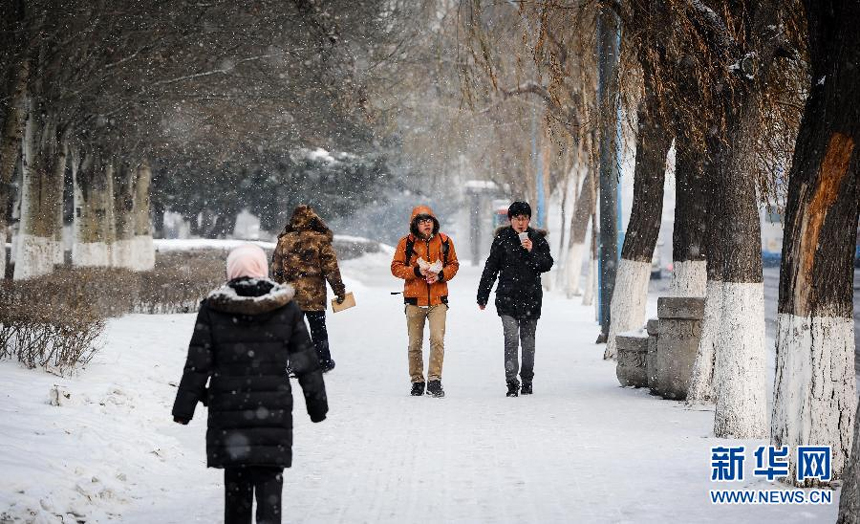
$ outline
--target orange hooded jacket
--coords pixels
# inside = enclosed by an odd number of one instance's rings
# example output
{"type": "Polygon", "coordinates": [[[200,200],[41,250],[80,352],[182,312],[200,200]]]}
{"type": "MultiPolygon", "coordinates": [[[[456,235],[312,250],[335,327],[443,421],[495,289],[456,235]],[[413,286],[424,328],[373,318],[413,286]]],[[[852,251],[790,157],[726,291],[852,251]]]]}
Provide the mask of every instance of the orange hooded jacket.
{"type": "Polygon", "coordinates": [[[452,240],[446,235],[439,232],[439,222],[432,210],[427,206],[418,206],[413,209],[410,222],[410,234],[400,239],[391,264],[391,271],[394,276],[405,280],[403,294],[405,303],[420,306],[431,306],[447,302],[448,289],[446,283],[455,276],[459,268],[459,264],[452,240]],[[418,262],[419,257],[431,264],[438,259],[444,263],[439,280],[432,284],[427,284],[424,278],[420,273],[418,262]],[[429,239],[422,238],[419,233],[416,218],[420,215],[428,215],[432,218],[434,225],[432,234],[429,239]],[[413,244],[412,255],[406,261],[406,246],[410,240],[413,244]],[[448,243],[447,263],[443,253],[443,241],[448,243]]]}

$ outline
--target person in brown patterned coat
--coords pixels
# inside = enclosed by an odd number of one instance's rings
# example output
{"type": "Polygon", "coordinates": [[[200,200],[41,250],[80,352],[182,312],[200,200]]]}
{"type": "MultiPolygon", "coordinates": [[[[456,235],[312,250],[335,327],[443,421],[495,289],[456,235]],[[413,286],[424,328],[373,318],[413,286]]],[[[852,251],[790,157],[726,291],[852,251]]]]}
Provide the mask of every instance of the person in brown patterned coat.
{"type": "Polygon", "coordinates": [[[340,273],[336,255],[332,245],[333,233],[309,205],[298,205],[289,222],[279,236],[272,260],[271,272],[276,283],[289,283],[296,291],[295,300],[309,322],[312,340],[317,352],[321,368],[325,373],[335,368],[335,363],[331,356],[325,318],[327,299],[326,280],[329,283],[339,303],[344,300],[346,292],[340,273]]]}

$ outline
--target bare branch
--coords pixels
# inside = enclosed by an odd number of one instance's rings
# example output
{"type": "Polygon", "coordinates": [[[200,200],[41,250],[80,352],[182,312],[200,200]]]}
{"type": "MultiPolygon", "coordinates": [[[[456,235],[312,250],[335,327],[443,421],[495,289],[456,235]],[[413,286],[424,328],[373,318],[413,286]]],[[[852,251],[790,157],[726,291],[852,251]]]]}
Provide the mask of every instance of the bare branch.
{"type": "Polygon", "coordinates": [[[688,0],[688,4],[692,11],[698,15],[697,18],[714,37],[727,54],[737,55],[739,47],[738,44],[731,35],[725,23],[718,14],[700,0],[688,0]]]}

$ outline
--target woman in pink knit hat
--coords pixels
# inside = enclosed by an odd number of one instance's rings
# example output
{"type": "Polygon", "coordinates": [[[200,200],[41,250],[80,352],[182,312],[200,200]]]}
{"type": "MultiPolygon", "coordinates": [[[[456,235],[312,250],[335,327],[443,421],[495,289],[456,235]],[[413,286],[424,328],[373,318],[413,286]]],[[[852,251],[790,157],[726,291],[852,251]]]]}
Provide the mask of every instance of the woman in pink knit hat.
{"type": "Polygon", "coordinates": [[[257,500],[256,522],[281,523],[282,470],[292,465],[292,392],[287,370],[288,365],[297,377],[303,392],[308,413],[313,423],[325,420],[328,409],[325,388],[316,353],[304,322],[302,312],[293,300],[294,291],[291,286],[278,284],[268,279],[268,264],[264,251],[257,246],[246,243],[230,252],[226,265],[227,283],[209,294],[201,303],[172,414],[177,423],[186,424],[192,419],[198,401],[208,405],[207,466],[225,469],[225,520],[227,524],[251,521],[253,498],[257,500]]]}

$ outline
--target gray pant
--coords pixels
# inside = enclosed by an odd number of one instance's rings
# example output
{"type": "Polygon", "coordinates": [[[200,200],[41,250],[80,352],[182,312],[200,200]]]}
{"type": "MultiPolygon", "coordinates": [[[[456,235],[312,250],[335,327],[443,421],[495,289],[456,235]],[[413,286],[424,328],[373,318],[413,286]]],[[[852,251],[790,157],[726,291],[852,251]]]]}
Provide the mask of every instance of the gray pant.
{"type": "Polygon", "coordinates": [[[504,332],[504,345],[505,369],[506,381],[510,382],[516,380],[519,369],[519,347],[521,342],[522,350],[522,368],[520,374],[523,383],[531,383],[534,375],[535,335],[536,331],[537,319],[518,319],[505,315],[501,316],[504,332]]]}

